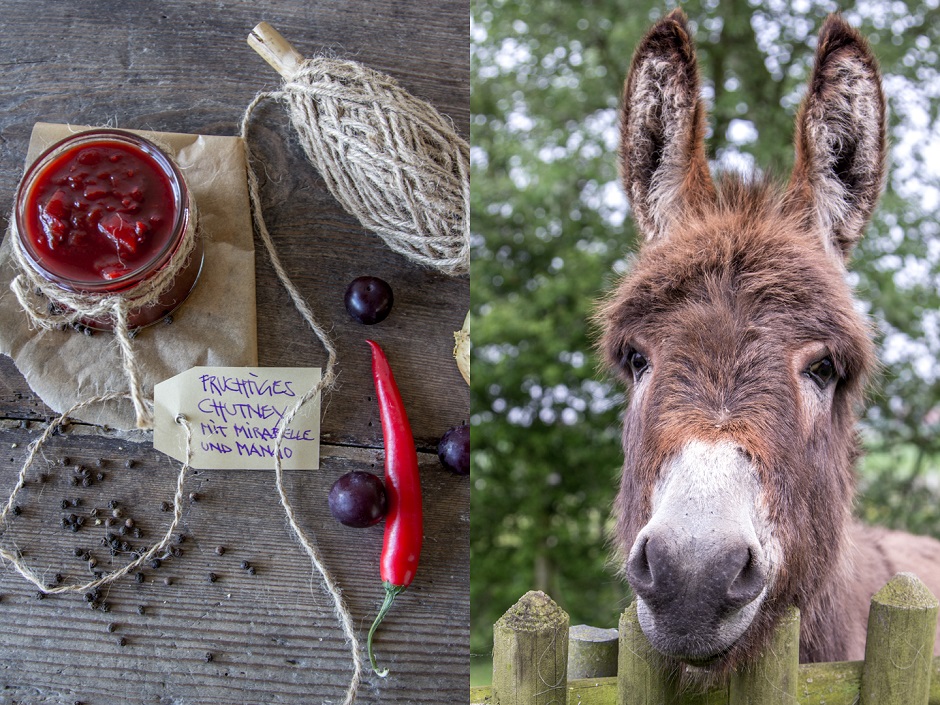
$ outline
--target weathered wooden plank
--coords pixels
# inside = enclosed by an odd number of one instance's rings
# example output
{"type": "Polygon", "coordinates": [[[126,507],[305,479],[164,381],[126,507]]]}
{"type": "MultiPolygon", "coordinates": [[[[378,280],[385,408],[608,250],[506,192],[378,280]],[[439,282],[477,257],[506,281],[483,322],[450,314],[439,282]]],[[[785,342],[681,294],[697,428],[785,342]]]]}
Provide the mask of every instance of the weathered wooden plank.
{"type": "MultiPolygon", "coordinates": [[[[302,702],[312,691],[339,700],[349,676],[350,656],[327,594],[287,528],[269,471],[195,471],[185,489],[198,492],[198,500],[184,507],[182,555],[143,571],[142,583],[126,577],[104,591],[110,611],[92,610],[80,595],[36,598],[37,590],[7,567],[0,572],[0,683],[15,688],[39,687],[92,703],[112,701],[123,689],[121,673],[135,673],[134,692],[141,697],[178,697],[189,702],[302,702]],[[240,566],[245,560],[257,569],[253,576],[240,566]],[[194,682],[205,688],[200,696],[190,690],[194,682]],[[105,629],[112,622],[118,626],[112,634],[105,629]]],[[[109,439],[70,434],[52,441],[46,457],[53,463],[68,455],[70,466],[48,467],[46,482],[38,482],[39,468],[17,500],[22,509],[3,536],[4,544],[19,546],[28,562],[52,579],[59,572],[67,583],[90,579],[91,569],[72,554],[75,547],[88,549],[103,570],[118,564],[98,542],[108,528],[94,525],[91,508],[104,509],[115,498],[145,533],[133,546],[155,539],[169,521],[159,504],[169,499],[178,467],[143,444],[120,443],[116,448],[109,439]],[[105,458],[105,479],[86,489],[68,484],[77,462],[94,469],[96,459],[105,458]],[[61,527],[59,518],[68,512],[88,517],[86,525],[76,534],[61,527]],[[80,506],[61,509],[60,500],[80,499],[80,506]],[[126,457],[136,460],[133,469],[123,466],[126,457]]],[[[466,667],[466,650],[452,646],[468,640],[468,484],[441,470],[435,456],[420,456],[428,534],[420,572],[411,588],[400,596],[376,640],[376,649],[392,673],[386,681],[368,674],[364,702],[372,698],[434,703],[444,694],[451,701],[461,696],[467,679],[452,676],[466,667]],[[435,682],[434,690],[419,684],[435,682]]],[[[332,481],[347,470],[381,466],[380,451],[325,446],[322,470],[287,472],[287,488],[305,530],[318,540],[326,563],[341,586],[361,637],[381,602],[378,560],[382,536],[381,525],[362,530],[344,528],[329,517],[325,496],[332,481]]],[[[0,430],[0,447],[9,453],[1,459],[16,466],[26,448],[22,432],[0,430]]],[[[10,471],[0,474],[3,488],[13,485],[10,471]]]]}
{"type": "MultiPolygon", "coordinates": [[[[315,536],[345,595],[358,633],[363,637],[382,599],[377,565],[383,527],[355,530],[334,523],[324,504],[330,484],[347,469],[382,470],[382,441],[364,338],[373,337],[387,350],[419,445],[425,501],[425,543],[416,583],[400,596],[377,636],[376,650],[391,673],[384,681],[367,673],[357,703],[441,703],[462,699],[469,676],[469,481],[443,472],[432,450],[443,431],[469,417],[469,392],[449,354],[469,304],[469,283],[423,270],[393,252],[341,209],[304,157],[281,105],[270,104],[260,110],[251,135],[264,155],[262,179],[265,217],[290,276],[332,332],[340,355],[339,383],[325,406],[321,471],[285,473],[288,489],[303,527],[315,536]],[[388,321],[367,329],[349,320],[341,301],[348,281],[366,272],[387,279],[395,290],[396,304],[388,321]]],[[[184,554],[144,572],[144,583],[123,579],[108,590],[109,614],[89,609],[81,596],[34,599],[35,589],[7,566],[0,567],[0,702],[123,703],[180,702],[213,704],[340,702],[349,677],[350,657],[327,594],[287,527],[270,472],[205,470],[193,475],[189,485],[203,496],[184,512],[184,554]],[[254,577],[240,568],[243,559],[257,567],[254,577]]],[[[257,91],[276,88],[279,79],[244,41],[257,21],[268,20],[305,54],[327,49],[391,74],[405,87],[452,118],[459,133],[469,135],[469,43],[466,2],[401,3],[396,0],[239,0],[214,5],[170,0],[159,3],[76,3],[0,0],[3,35],[0,47],[0,220],[5,226],[33,125],[38,120],[209,134],[235,135],[244,109],[257,91]]],[[[73,534],[60,528],[60,499],[81,496],[85,512],[115,496],[124,502],[149,541],[168,519],[158,505],[169,496],[177,465],[146,446],[75,429],[49,445],[48,460],[66,455],[85,464],[104,457],[107,480],[76,491],[61,471],[25,489],[21,513],[1,539],[22,546],[32,564],[69,579],[89,576],[88,567],[70,554],[79,541],[95,548],[100,526],[73,534]]],[[[261,365],[323,365],[326,356],[290,303],[264,254],[256,254],[259,354],[261,365]]],[[[0,359],[0,490],[12,487],[27,444],[50,414],[7,358],[0,359]]],[[[98,549],[97,558],[105,566],[110,557],[98,549]]]]}

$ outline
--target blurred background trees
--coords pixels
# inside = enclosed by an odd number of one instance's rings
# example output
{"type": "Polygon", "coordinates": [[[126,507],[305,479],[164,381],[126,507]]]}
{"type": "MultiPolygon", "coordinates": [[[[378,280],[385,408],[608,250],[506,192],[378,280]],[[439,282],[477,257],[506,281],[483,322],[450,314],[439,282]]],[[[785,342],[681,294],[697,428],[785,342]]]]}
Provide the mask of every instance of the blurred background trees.
{"type": "MultiPolygon", "coordinates": [[[[624,391],[600,370],[593,350],[592,307],[626,269],[637,236],[617,177],[618,111],[622,83],[636,44],[648,27],[676,5],[646,0],[471,0],[472,152],[473,483],[471,553],[472,652],[485,660],[491,648],[491,624],[528,589],[544,589],[578,622],[614,627],[628,590],[609,563],[606,530],[620,469],[619,424],[624,391]]],[[[813,0],[698,0],[682,3],[694,29],[710,120],[709,153],[716,169],[760,169],[786,176],[791,168],[793,119],[810,69],[816,32],[827,13],[840,10],[869,39],[881,63],[890,111],[891,153],[887,191],[852,264],[852,280],[877,325],[884,372],[873,388],[862,431],[869,456],[861,463],[859,514],[870,521],[940,536],[940,297],[940,122],[940,82],[937,75],[940,0],[847,3],[813,0]]]]}

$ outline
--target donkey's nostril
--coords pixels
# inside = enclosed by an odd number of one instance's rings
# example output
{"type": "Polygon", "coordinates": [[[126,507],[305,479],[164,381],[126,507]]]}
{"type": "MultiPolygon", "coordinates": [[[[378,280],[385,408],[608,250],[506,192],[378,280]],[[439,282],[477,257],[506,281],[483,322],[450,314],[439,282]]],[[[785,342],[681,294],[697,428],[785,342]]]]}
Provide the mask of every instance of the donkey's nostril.
{"type": "Polygon", "coordinates": [[[729,586],[726,597],[728,604],[731,608],[740,608],[756,599],[764,589],[766,582],[766,573],[753,548],[749,547],[743,551],[743,564],[729,586]]]}
{"type": "Polygon", "coordinates": [[[627,562],[627,578],[634,591],[641,597],[645,597],[654,591],[654,580],[647,552],[649,541],[648,537],[642,537],[637,540],[627,562]]]}

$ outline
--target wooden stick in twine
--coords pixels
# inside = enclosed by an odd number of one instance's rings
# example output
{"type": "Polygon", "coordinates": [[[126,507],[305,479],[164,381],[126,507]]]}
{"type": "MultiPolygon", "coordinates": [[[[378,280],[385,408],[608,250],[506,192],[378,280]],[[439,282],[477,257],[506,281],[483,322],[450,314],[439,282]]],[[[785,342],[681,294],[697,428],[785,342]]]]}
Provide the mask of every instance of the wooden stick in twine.
{"type": "Polygon", "coordinates": [[[260,55],[284,78],[290,78],[301,66],[304,60],[303,56],[278,32],[268,22],[260,22],[252,31],[247,40],[248,44],[260,55]]]}

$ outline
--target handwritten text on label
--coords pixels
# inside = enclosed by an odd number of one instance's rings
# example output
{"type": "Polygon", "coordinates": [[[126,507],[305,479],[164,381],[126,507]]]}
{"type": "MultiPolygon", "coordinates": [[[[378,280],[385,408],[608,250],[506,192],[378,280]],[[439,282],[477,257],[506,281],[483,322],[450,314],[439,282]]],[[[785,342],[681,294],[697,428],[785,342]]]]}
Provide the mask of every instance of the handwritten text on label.
{"type": "MultiPolygon", "coordinates": [[[[185,433],[176,420],[179,414],[184,415],[192,431],[192,468],[272,468],[277,436],[283,420],[304,393],[320,380],[320,368],[226,368],[196,367],[155,386],[155,416],[154,447],[185,462],[185,433]]],[[[282,467],[291,469],[317,468],[319,463],[319,398],[305,404],[284,432],[280,449],[282,467]]]]}

